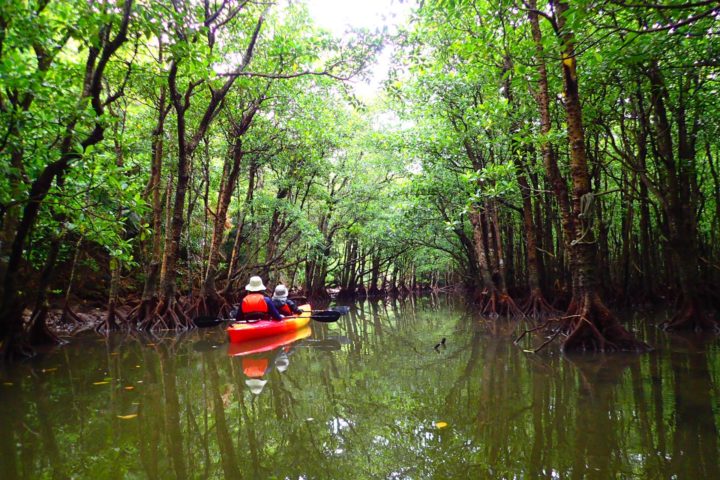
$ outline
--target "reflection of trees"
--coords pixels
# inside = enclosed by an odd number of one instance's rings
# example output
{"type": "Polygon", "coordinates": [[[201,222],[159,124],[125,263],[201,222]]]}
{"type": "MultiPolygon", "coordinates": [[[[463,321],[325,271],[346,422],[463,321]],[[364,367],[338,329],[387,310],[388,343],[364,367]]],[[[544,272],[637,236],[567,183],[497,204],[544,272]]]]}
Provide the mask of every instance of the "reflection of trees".
{"type": "Polygon", "coordinates": [[[627,425],[623,421],[620,411],[617,407],[620,402],[618,384],[624,371],[631,365],[640,361],[636,355],[622,355],[604,356],[594,355],[592,356],[567,356],[577,370],[579,382],[579,389],[575,411],[575,422],[572,471],[572,478],[608,479],[623,473],[629,447],[622,435],[627,425]]]}
{"type": "MultiPolygon", "coordinates": [[[[21,396],[14,391],[10,393],[4,392],[2,400],[0,403],[0,470],[4,478],[11,480],[19,478],[17,460],[16,446],[19,442],[18,433],[16,430],[19,422],[25,415],[25,403],[20,400],[21,396]]],[[[0,388],[10,388],[19,389],[21,385],[17,385],[13,381],[13,385],[0,386],[0,388]]]]}
{"type": "Polygon", "coordinates": [[[185,453],[183,450],[183,437],[180,422],[180,407],[176,381],[177,377],[175,364],[176,360],[175,355],[168,354],[168,350],[160,347],[159,352],[160,365],[162,376],[165,428],[168,456],[171,460],[172,466],[178,479],[188,478],[185,459],[185,453]]]}
{"type": "MultiPolygon", "coordinates": [[[[673,378],[673,392],[675,407],[674,425],[672,443],[672,459],[669,463],[669,473],[678,478],[720,478],[720,469],[718,463],[718,432],[713,411],[712,384],[708,363],[705,339],[692,334],[684,338],[690,354],[673,351],[670,356],[673,378]]],[[[683,337],[677,335],[676,340],[681,340],[683,337]]]]}
{"type": "Polygon", "coordinates": [[[223,471],[226,478],[240,478],[240,473],[235,455],[235,451],[228,426],[223,401],[220,390],[220,382],[216,363],[212,355],[206,355],[207,367],[207,372],[212,398],[215,427],[223,471]]]}
{"type": "Polygon", "coordinates": [[[156,356],[148,349],[141,350],[144,367],[143,375],[144,389],[143,401],[144,405],[143,411],[148,413],[143,416],[143,421],[137,423],[139,455],[142,467],[150,480],[160,478],[160,460],[159,455],[160,435],[163,430],[162,415],[157,414],[163,411],[162,390],[158,379],[157,370],[159,363],[156,356]]]}
{"type": "Polygon", "coordinates": [[[51,465],[53,478],[68,478],[60,453],[53,426],[48,401],[48,394],[43,380],[36,375],[32,375],[32,392],[35,402],[37,411],[38,437],[43,446],[42,453],[47,459],[51,465]]]}
{"type": "Polygon", "coordinates": [[[284,373],[274,369],[264,377],[269,381],[261,395],[253,395],[246,386],[240,358],[228,358],[223,347],[196,353],[191,339],[202,338],[206,344],[223,344],[225,335],[198,332],[173,345],[154,339],[125,340],[125,345],[94,343],[86,348],[65,350],[67,365],[51,377],[44,374],[1,393],[15,392],[0,403],[0,477],[31,478],[72,475],[85,478],[109,476],[163,478],[388,478],[392,473],[413,478],[497,478],[502,477],[559,478],[720,478],[712,380],[718,365],[704,347],[689,343],[641,357],[563,357],[548,350],[539,355],[524,355],[504,335],[496,336],[475,319],[461,316],[454,304],[436,300],[432,309],[414,310],[409,298],[381,304],[365,303],[335,324],[318,326],[318,337],[346,335],[354,341],[333,352],[314,349],[311,342],[290,352],[290,366],[284,373]],[[134,409],[140,414],[135,420],[117,419],[134,409]],[[448,337],[447,348],[432,349],[442,336],[448,337]],[[92,385],[106,375],[114,378],[110,385],[92,385]],[[123,385],[135,385],[134,391],[124,391],[123,385]]]}

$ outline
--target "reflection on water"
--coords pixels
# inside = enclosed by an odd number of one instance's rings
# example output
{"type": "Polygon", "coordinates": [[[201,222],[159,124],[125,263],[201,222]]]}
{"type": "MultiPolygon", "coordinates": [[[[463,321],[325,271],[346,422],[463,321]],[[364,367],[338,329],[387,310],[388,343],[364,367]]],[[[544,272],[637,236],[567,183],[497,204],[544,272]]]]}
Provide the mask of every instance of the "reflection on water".
{"type": "Polygon", "coordinates": [[[720,356],[716,342],[703,342],[694,337],[670,337],[650,326],[652,318],[640,319],[633,328],[659,349],[644,356],[563,356],[551,350],[531,356],[512,344],[514,324],[491,322],[469,316],[450,298],[420,298],[384,303],[363,302],[335,324],[313,323],[311,333],[276,345],[228,346],[222,327],[165,338],[118,335],[106,340],[85,338],[0,374],[0,478],[316,478],[320,479],[429,478],[720,478],[717,425],[720,375],[720,356]]]}
{"type": "Polygon", "coordinates": [[[288,369],[289,363],[289,356],[294,350],[293,344],[311,335],[311,327],[307,326],[298,330],[281,334],[228,345],[228,354],[232,357],[241,357],[243,372],[246,376],[245,383],[253,394],[260,395],[268,381],[267,375],[274,369],[281,373],[288,369]]]}

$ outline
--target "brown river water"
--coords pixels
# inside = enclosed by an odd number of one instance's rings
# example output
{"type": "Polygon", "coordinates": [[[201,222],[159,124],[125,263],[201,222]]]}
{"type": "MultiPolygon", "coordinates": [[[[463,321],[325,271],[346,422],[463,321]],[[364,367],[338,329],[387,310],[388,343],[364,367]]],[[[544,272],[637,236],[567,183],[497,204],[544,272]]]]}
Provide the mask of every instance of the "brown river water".
{"type": "Polygon", "coordinates": [[[361,302],[335,324],[312,323],[310,330],[277,341],[278,345],[260,343],[248,348],[229,345],[223,327],[162,335],[114,334],[109,339],[87,336],[0,372],[0,479],[75,478],[125,478],[352,479],[579,478],[720,479],[718,424],[720,417],[720,352],[717,338],[669,336],[655,327],[659,315],[629,314],[630,327],[657,349],[646,355],[564,356],[554,347],[532,354],[513,344],[519,325],[473,317],[452,297],[424,297],[386,302],[361,302]]]}

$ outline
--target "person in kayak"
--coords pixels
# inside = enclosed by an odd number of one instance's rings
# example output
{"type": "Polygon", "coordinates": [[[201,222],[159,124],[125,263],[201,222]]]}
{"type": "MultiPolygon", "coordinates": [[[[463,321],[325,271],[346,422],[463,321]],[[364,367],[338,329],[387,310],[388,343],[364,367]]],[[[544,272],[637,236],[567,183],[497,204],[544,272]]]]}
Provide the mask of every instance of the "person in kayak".
{"type": "Polygon", "coordinates": [[[263,294],[266,290],[262,280],[259,276],[252,276],[244,289],[249,292],[243,299],[237,314],[236,320],[240,321],[242,320],[259,319],[266,320],[270,319],[277,320],[282,320],[284,317],[278,310],[271,299],[263,294]]]}
{"type": "Polygon", "coordinates": [[[272,300],[273,303],[280,313],[284,315],[298,315],[302,312],[294,302],[288,298],[288,291],[286,285],[280,284],[276,286],[272,300]]]}

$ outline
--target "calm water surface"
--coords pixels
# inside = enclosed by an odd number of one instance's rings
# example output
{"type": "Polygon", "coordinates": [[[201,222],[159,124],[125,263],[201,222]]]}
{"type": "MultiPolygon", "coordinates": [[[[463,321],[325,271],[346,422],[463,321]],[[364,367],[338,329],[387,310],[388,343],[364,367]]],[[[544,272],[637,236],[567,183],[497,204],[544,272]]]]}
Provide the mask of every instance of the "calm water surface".
{"type": "MultiPolygon", "coordinates": [[[[718,441],[720,356],[717,340],[667,336],[650,325],[656,319],[636,316],[633,328],[659,349],[648,355],[568,358],[550,350],[534,356],[511,343],[518,326],[472,318],[449,298],[423,298],[385,303],[363,303],[335,324],[314,323],[307,337],[269,351],[250,354],[229,346],[221,327],[167,338],[117,335],[108,339],[84,338],[0,374],[0,478],[217,478],[270,479],[649,478],[720,479],[718,441]],[[434,349],[444,336],[446,343],[434,349]]],[[[257,351],[273,346],[255,344],[257,351]]]]}

